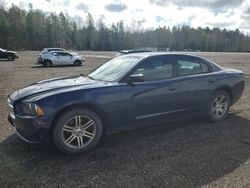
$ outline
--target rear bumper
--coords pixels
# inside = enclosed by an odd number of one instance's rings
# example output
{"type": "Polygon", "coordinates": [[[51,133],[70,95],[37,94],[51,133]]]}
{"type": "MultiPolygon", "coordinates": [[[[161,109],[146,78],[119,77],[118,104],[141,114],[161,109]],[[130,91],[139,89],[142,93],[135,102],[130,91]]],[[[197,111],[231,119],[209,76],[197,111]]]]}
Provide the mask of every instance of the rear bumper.
{"type": "Polygon", "coordinates": [[[232,105],[234,104],[239,100],[243,93],[245,86],[245,81],[242,81],[236,84],[235,85],[233,88],[233,96],[234,96],[232,101],[232,105]]]}
{"type": "Polygon", "coordinates": [[[26,142],[31,143],[37,143],[44,142],[48,141],[50,137],[49,134],[49,129],[47,125],[47,120],[43,118],[34,117],[30,116],[22,116],[16,115],[14,116],[10,114],[8,117],[8,120],[14,128],[14,129],[16,133],[20,138],[26,142]]]}

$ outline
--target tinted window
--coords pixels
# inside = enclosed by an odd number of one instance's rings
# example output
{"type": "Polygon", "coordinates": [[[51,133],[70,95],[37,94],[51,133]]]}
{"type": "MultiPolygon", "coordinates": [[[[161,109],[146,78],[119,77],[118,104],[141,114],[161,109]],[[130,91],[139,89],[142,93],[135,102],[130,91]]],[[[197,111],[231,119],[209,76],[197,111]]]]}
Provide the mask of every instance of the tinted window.
{"type": "Polygon", "coordinates": [[[73,55],[66,53],[64,53],[64,56],[70,56],[71,57],[73,55]]]}
{"type": "Polygon", "coordinates": [[[205,73],[209,72],[209,69],[207,64],[203,62],[198,59],[192,58],[181,58],[177,59],[177,67],[179,75],[180,76],[194,75],[197,74],[205,73]]]}
{"type": "Polygon", "coordinates": [[[140,64],[132,74],[143,74],[144,76],[145,81],[150,81],[166,79],[173,77],[174,68],[173,67],[173,63],[169,60],[171,59],[163,58],[152,58],[154,59],[144,61],[144,62],[140,64]]]}
{"type": "Polygon", "coordinates": [[[59,52],[56,52],[57,56],[63,56],[63,54],[59,52]]]}
{"type": "Polygon", "coordinates": [[[52,48],[53,49],[48,49],[49,53],[51,51],[64,51],[62,49],[52,48]]]}
{"type": "Polygon", "coordinates": [[[201,69],[203,73],[205,73],[209,72],[209,70],[208,65],[202,62],[200,63],[201,65],[201,69]]]}
{"type": "Polygon", "coordinates": [[[70,54],[61,52],[57,52],[58,56],[73,56],[70,54]]]}

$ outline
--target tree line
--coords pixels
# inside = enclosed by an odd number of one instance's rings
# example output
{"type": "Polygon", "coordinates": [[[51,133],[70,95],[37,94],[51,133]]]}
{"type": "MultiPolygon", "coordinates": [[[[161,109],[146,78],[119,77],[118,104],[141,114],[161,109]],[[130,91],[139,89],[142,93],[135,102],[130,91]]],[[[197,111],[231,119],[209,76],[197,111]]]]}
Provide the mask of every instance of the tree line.
{"type": "Polygon", "coordinates": [[[115,51],[125,49],[130,49],[146,47],[151,47],[159,49],[181,50],[188,49],[206,51],[221,51],[242,52],[250,50],[250,37],[241,33],[238,29],[233,31],[224,29],[215,28],[211,29],[207,27],[193,28],[189,26],[159,27],[155,29],[144,30],[133,28],[132,30],[126,29],[123,22],[114,23],[110,26],[106,26],[102,19],[95,21],[91,14],[87,15],[86,23],[81,26],[77,25],[75,21],[68,15],[61,12],[60,14],[50,13],[46,13],[38,9],[34,9],[30,3],[28,11],[21,9],[13,4],[8,10],[0,6],[0,48],[19,50],[40,50],[45,47],[60,47],[68,49],[81,50],[88,50],[115,51]]]}

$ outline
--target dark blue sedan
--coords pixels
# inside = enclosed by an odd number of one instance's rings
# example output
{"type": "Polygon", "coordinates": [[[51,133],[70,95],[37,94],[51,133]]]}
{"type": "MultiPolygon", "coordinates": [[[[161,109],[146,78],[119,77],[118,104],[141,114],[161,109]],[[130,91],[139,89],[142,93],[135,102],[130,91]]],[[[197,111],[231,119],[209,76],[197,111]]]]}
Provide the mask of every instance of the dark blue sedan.
{"type": "Polygon", "coordinates": [[[102,65],[86,76],[81,75],[77,76],[56,78],[37,82],[29,86],[15,92],[8,97],[8,104],[10,111],[8,119],[15,129],[17,134],[25,141],[33,143],[52,140],[59,149],[66,153],[75,153],[85,151],[95,146],[98,142],[103,134],[111,134],[129,129],[156,123],[156,122],[204,115],[213,121],[219,121],[223,119],[227,116],[229,108],[240,98],[244,89],[244,75],[241,71],[227,68],[223,68],[208,60],[203,58],[189,55],[172,53],[143,53],[120,56],[113,59],[102,65]]]}

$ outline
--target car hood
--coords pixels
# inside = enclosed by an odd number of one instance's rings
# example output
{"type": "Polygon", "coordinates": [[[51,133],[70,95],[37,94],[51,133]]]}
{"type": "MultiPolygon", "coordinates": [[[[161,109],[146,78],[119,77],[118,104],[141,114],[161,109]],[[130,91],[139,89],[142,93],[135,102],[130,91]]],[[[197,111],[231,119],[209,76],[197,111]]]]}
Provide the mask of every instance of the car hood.
{"type": "Polygon", "coordinates": [[[24,88],[17,91],[10,95],[10,98],[13,100],[17,100],[22,99],[29,96],[36,94],[47,92],[54,90],[56,90],[73,87],[79,86],[96,85],[103,85],[106,83],[105,82],[94,80],[91,79],[87,77],[79,76],[71,76],[69,77],[62,77],[44,80],[42,81],[36,82],[24,88]]]}
{"type": "Polygon", "coordinates": [[[16,52],[14,51],[6,51],[4,52],[9,53],[16,54],[16,52]]]}

